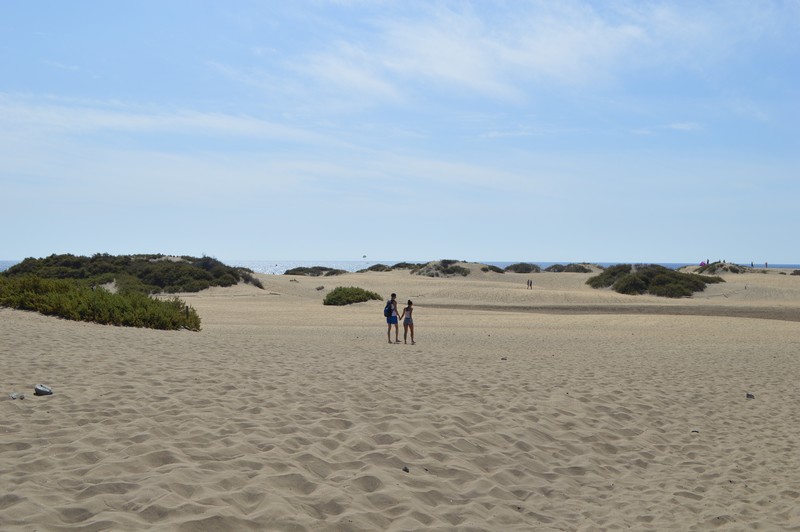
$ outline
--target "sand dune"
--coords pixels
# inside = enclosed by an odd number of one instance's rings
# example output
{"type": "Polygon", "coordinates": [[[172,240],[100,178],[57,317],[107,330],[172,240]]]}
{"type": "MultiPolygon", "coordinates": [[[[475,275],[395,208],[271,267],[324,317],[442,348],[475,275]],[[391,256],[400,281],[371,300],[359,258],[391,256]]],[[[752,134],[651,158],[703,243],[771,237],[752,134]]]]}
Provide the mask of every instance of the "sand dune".
{"type": "Polygon", "coordinates": [[[478,272],[464,279],[430,279],[393,271],[317,279],[262,275],[265,291],[245,285],[184,296],[203,316],[201,333],[126,329],[71,322],[0,308],[0,480],[0,530],[587,530],[629,528],[637,530],[800,529],[800,401],[796,384],[800,369],[800,328],[791,318],[800,310],[800,277],[775,273],[734,276],[689,300],[626,296],[585,287],[586,274],[504,275],[478,272]],[[387,345],[380,301],[339,308],[322,306],[323,293],[337,285],[354,285],[416,301],[417,345],[387,345]],[[695,316],[647,311],[653,307],[698,310],[695,316]],[[54,396],[33,397],[33,384],[50,384],[54,396]],[[11,391],[25,392],[25,400],[6,399],[11,391]],[[528,277],[534,279],[534,290],[524,289],[528,277]],[[772,319],[748,317],[762,312],[772,319]]]}

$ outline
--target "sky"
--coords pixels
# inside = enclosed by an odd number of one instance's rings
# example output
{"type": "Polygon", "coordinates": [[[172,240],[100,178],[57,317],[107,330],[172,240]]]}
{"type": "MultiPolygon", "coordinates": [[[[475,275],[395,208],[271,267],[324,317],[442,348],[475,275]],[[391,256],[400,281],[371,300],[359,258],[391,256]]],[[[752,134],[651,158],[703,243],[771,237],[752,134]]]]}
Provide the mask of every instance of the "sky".
{"type": "Polygon", "coordinates": [[[691,1],[327,0],[267,1],[141,0],[137,2],[10,0],[0,3],[0,257],[10,260],[61,253],[160,253],[237,260],[432,260],[445,258],[482,261],[696,262],[707,259],[743,262],[800,263],[797,235],[800,228],[800,1],[691,1]]]}

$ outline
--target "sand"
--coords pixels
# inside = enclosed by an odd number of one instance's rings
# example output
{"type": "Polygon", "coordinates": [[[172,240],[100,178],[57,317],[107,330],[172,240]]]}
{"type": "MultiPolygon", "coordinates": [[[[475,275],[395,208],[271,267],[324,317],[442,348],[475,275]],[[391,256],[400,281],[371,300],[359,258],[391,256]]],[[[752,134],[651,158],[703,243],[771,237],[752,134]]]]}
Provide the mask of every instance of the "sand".
{"type": "Polygon", "coordinates": [[[800,393],[800,277],[771,273],[725,274],[727,281],[687,300],[626,296],[585,286],[586,274],[495,274],[476,271],[467,278],[427,279],[401,272],[353,274],[331,278],[261,277],[265,291],[245,285],[184,296],[203,318],[202,332],[166,332],[78,323],[0,308],[0,530],[93,530],[679,530],[800,529],[800,393]],[[381,301],[336,308],[321,305],[323,293],[337,285],[356,286],[416,301],[417,345],[388,345],[381,301]],[[53,396],[33,397],[36,382],[52,386],[53,396]],[[25,392],[25,400],[7,398],[10,392],[25,392]]]}

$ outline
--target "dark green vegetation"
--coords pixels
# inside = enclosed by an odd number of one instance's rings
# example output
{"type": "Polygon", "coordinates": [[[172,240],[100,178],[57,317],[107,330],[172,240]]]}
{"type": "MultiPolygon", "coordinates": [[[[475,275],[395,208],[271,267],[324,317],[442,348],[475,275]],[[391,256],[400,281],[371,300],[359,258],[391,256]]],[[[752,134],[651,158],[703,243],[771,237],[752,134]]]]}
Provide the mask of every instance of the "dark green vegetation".
{"type": "Polygon", "coordinates": [[[678,272],[659,265],[640,265],[620,264],[608,268],[600,274],[587,280],[587,284],[595,288],[612,287],[616,292],[633,295],[638,294],[649,294],[659,296],[676,298],[691,296],[694,292],[703,291],[707,284],[725,282],[719,277],[714,277],[678,272]]]}
{"type": "Polygon", "coordinates": [[[742,273],[747,269],[735,264],[724,262],[714,262],[699,267],[695,272],[699,274],[714,274],[728,272],[737,274],[742,273]]]}
{"type": "Polygon", "coordinates": [[[419,265],[410,271],[413,274],[431,277],[443,277],[459,275],[462,276],[466,276],[470,274],[470,270],[456,264],[460,261],[452,260],[441,260],[428,263],[423,265],[419,265]]]}
{"type": "Polygon", "coordinates": [[[0,305],[22,310],[28,310],[72,320],[96,322],[102,324],[117,325],[172,330],[184,328],[195,331],[200,331],[200,319],[196,311],[177,298],[166,300],[155,299],[143,293],[135,291],[115,294],[98,287],[93,287],[81,279],[49,279],[29,274],[10,276],[0,276],[0,305]]]}
{"type": "Polygon", "coordinates": [[[390,272],[394,269],[387,265],[383,264],[376,264],[364,269],[360,270],[359,273],[367,272],[371,271],[378,272],[390,272]]]}
{"type": "Polygon", "coordinates": [[[287,270],[283,275],[311,276],[309,277],[330,276],[339,275],[347,273],[345,270],[338,269],[322,266],[315,266],[311,267],[300,267],[287,270]]]}
{"type": "Polygon", "coordinates": [[[592,270],[586,266],[582,264],[569,264],[567,265],[555,264],[545,268],[545,272],[566,273],[591,273],[592,270]]]}
{"type": "Polygon", "coordinates": [[[371,272],[390,272],[396,270],[410,270],[414,271],[425,265],[423,264],[415,264],[412,262],[399,262],[393,266],[389,266],[385,264],[374,264],[368,268],[363,269],[358,271],[358,273],[371,272]]]}
{"type": "Polygon", "coordinates": [[[541,268],[537,265],[528,263],[516,263],[506,267],[505,270],[510,272],[527,274],[525,273],[537,273],[541,272],[541,268]]]}
{"type": "Polygon", "coordinates": [[[397,269],[413,270],[422,266],[422,264],[416,263],[401,262],[392,266],[392,269],[399,270],[397,269]]]}
{"type": "Polygon", "coordinates": [[[793,275],[800,275],[800,270],[795,270],[790,274],[793,275]]]}
{"type": "Polygon", "coordinates": [[[375,300],[382,300],[383,298],[375,292],[368,291],[357,287],[337,287],[327,294],[323,301],[323,305],[336,305],[338,306],[375,300]]]}
{"type": "Polygon", "coordinates": [[[29,258],[0,274],[0,305],[23,310],[31,310],[72,320],[89,321],[105,324],[163,329],[179,329],[200,330],[200,319],[196,312],[179,299],[164,300],[152,298],[150,294],[162,293],[195,292],[214,286],[230,286],[242,281],[264,288],[248,269],[230,267],[211,257],[170,257],[158,254],[117,256],[97,254],[90,257],[65,254],[39,259],[29,258]],[[114,286],[108,291],[103,285],[114,286]]]}
{"type": "Polygon", "coordinates": [[[484,265],[481,267],[481,271],[486,272],[492,271],[493,272],[502,274],[506,271],[494,265],[484,265]]]}
{"type": "Polygon", "coordinates": [[[106,254],[97,254],[90,257],[67,255],[54,255],[41,259],[28,258],[2,273],[8,277],[30,275],[51,279],[69,279],[80,280],[89,285],[101,285],[114,282],[119,293],[139,292],[145,294],[187,292],[197,292],[212,286],[231,286],[243,281],[263,289],[261,283],[252,275],[252,271],[245,268],[230,267],[215,259],[208,257],[170,257],[158,254],[113,256],[106,254]]]}

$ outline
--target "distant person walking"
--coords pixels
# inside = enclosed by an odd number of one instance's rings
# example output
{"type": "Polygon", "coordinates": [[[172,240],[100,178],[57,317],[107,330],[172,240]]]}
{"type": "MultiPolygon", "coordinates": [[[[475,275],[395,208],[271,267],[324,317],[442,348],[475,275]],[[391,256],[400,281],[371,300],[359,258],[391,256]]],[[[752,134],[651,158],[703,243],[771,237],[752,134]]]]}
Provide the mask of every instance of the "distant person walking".
{"type": "Polygon", "coordinates": [[[387,304],[386,318],[387,324],[387,335],[388,343],[392,343],[391,338],[391,331],[392,325],[394,325],[395,331],[395,343],[399,343],[399,333],[398,316],[396,294],[392,292],[390,301],[387,304]]]}
{"type": "Polygon", "coordinates": [[[415,344],[414,333],[414,325],[412,316],[413,310],[413,302],[410,300],[407,301],[407,307],[404,308],[400,318],[403,319],[404,331],[404,343],[407,343],[407,338],[410,329],[411,335],[411,345],[415,344]]]}

